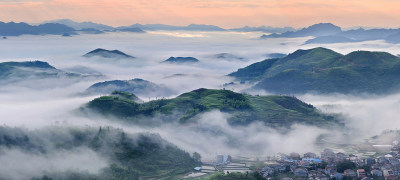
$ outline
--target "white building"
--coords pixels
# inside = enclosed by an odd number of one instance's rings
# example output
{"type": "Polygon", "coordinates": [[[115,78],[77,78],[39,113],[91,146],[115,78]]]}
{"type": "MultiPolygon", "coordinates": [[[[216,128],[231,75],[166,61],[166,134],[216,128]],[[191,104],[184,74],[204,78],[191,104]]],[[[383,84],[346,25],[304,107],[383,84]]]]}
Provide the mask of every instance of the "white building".
{"type": "Polygon", "coordinates": [[[228,163],[228,155],[224,154],[225,155],[217,155],[216,158],[216,164],[219,165],[225,164],[228,163]]]}

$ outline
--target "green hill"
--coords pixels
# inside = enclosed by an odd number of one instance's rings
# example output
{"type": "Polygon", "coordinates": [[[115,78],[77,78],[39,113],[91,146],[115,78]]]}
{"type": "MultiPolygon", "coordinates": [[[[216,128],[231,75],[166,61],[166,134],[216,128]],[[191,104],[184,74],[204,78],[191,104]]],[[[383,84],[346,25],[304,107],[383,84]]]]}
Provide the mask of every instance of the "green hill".
{"type": "Polygon", "coordinates": [[[85,90],[84,94],[100,94],[105,95],[110,93],[116,90],[117,91],[128,92],[133,93],[136,95],[144,97],[166,97],[170,96],[174,94],[173,90],[161,84],[156,84],[152,82],[146,80],[135,78],[136,79],[128,80],[116,80],[100,82],[96,83],[92,85],[87,89],[85,90]]]}
{"type": "Polygon", "coordinates": [[[50,65],[46,62],[38,61],[28,61],[24,62],[4,62],[0,63],[0,77],[2,78],[6,78],[17,71],[17,70],[22,71],[28,71],[28,69],[35,69],[44,71],[46,70],[52,72],[56,72],[54,67],[50,65]]]}
{"type": "Polygon", "coordinates": [[[101,77],[101,75],[87,75],[67,72],[57,69],[46,62],[40,61],[27,61],[23,62],[4,62],[0,63],[0,84],[7,84],[19,82],[27,80],[36,79],[41,79],[39,80],[48,79],[56,79],[65,78],[73,81],[77,81],[82,80],[86,78],[92,78],[92,79],[101,77]]]}
{"type": "Polygon", "coordinates": [[[253,88],[266,90],[270,92],[278,93],[293,94],[310,92],[327,93],[374,93],[379,94],[392,92],[396,90],[400,87],[400,58],[384,52],[355,51],[346,55],[342,55],[326,48],[316,48],[307,50],[298,50],[284,58],[276,59],[268,59],[261,62],[255,63],[230,74],[229,75],[241,81],[247,81],[258,82],[253,88]]]}
{"type": "Polygon", "coordinates": [[[232,125],[246,125],[252,122],[262,122],[268,126],[277,127],[288,126],[294,123],[300,123],[324,126],[328,124],[337,123],[335,119],[331,116],[324,115],[319,112],[312,106],[301,101],[294,97],[284,96],[254,96],[237,93],[227,90],[198,89],[173,98],[156,100],[140,104],[130,99],[124,98],[120,96],[104,96],[90,101],[84,109],[89,109],[94,110],[104,115],[108,115],[115,116],[127,122],[139,124],[156,124],[160,122],[153,122],[151,118],[143,118],[146,117],[153,117],[157,116],[165,122],[178,122],[182,124],[196,122],[196,115],[213,110],[219,110],[233,115],[227,121],[232,125]]]}
{"type": "MultiPolygon", "coordinates": [[[[70,170],[66,169],[66,172],[50,169],[40,176],[45,176],[54,179],[136,179],[142,178],[147,179],[155,178],[153,179],[172,177],[190,172],[195,167],[201,164],[199,161],[191,157],[190,154],[169,143],[163,139],[158,134],[142,133],[132,134],[126,133],[120,129],[116,129],[109,127],[92,128],[88,127],[83,128],[71,127],[66,128],[58,126],[30,131],[23,129],[6,127],[2,126],[0,129],[0,148],[3,150],[18,150],[27,154],[31,154],[36,157],[44,157],[55,152],[67,152],[74,153],[77,149],[88,148],[96,153],[101,157],[106,159],[109,165],[103,169],[97,174],[92,174],[84,171],[70,170]]],[[[5,174],[0,174],[0,179],[11,179],[5,174]]]]}

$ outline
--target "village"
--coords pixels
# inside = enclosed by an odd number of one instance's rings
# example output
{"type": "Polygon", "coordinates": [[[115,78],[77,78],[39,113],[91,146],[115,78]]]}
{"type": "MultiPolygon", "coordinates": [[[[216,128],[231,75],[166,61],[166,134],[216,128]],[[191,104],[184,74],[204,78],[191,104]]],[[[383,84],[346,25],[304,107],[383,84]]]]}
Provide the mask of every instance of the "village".
{"type": "MultiPolygon", "coordinates": [[[[219,172],[223,174],[236,173],[241,173],[244,179],[251,174],[259,179],[303,180],[307,179],[312,180],[327,180],[331,179],[342,180],[354,179],[361,180],[370,180],[374,179],[381,180],[396,180],[400,179],[400,146],[396,142],[395,145],[373,145],[369,150],[375,150],[375,152],[368,152],[351,154],[342,152],[337,152],[331,149],[325,149],[321,152],[317,154],[312,152],[301,154],[294,152],[287,154],[279,153],[265,160],[253,159],[242,157],[232,157],[228,155],[217,155],[213,162],[203,163],[202,167],[196,167],[193,174],[189,178],[204,177],[219,172]]],[[[364,151],[366,147],[361,147],[364,151]]]]}
{"type": "Polygon", "coordinates": [[[336,153],[330,149],[326,149],[318,155],[314,153],[309,152],[302,155],[294,152],[289,154],[279,154],[278,158],[275,162],[255,171],[261,175],[266,179],[281,179],[285,180],[296,179],[324,180],[333,179],[339,180],[352,179],[360,179],[365,180],[376,179],[395,180],[400,178],[400,162],[399,160],[400,156],[398,147],[393,147],[391,152],[381,156],[373,157],[362,157],[352,154],[347,155],[341,152],[336,153]]]}

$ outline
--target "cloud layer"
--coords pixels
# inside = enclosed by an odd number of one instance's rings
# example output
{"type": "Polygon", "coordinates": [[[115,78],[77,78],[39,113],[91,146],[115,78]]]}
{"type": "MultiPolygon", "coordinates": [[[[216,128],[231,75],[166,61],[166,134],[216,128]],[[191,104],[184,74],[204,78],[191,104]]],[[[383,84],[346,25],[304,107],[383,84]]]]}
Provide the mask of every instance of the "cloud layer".
{"type": "MultiPolygon", "coordinates": [[[[329,130],[297,124],[285,130],[272,129],[258,124],[252,124],[246,127],[233,127],[227,124],[226,119],[229,115],[216,110],[199,116],[200,123],[192,126],[181,126],[174,124],[169,124],[151,128],[123,124],[99,117],[81,117],[74,111],[95,97],[75,96],[96,82],[106,80],[142,78],[171,88],[179,94],[202,87],[219,89],[232,80],[224,75],[250,64],[265,59],[268,53],[290,53],[298,49],[312,48],[312,45],[302,45],[308,38],[257,40],[259,33],[181,32],[172,33],[160,32],[143,34],[121,33],[109,33],[101,35],[83,35],[66,38],[58,36],[29,36],[11,37],[0,44],[1,61],[43,60],[60,69],[70,69],[77,66],[83,66],[105,75],[103,79],[64,84],[63,80],[38,80],[0,87],[0,124],[13,127],[24,127],[28,129],[40,129],[56,124],[62,126],[110,126],[121,128],[130,133],[143,132],[157,133],[170,142],[189,152],[200,152],[205,160],[212,160],[216,153],[262,157],[274,155],[279,152],[289,153],[293,151],[304,153],[309,151],[318,152],[324,147],[314,144],[322,137],[327,137],[332,142],[358,143],[387,129],[398,129],[400,125],[396,120],[399,115],[400,94],[377,97],[378,96],[364,94],[358,96],[309,94],[300,96],[299,98],[318,107],[323,112],[342,113],[347,126],[343,129],[329,130]],[[112,50],[117,49],[138,58],[132,60],[123,60],[83,58],[82,55],[98,47],[112,50]],[[190,65],[175,65],[159,63],[171,56],[192,56],[199,59],[201,63],[190,65]],[[244,60],[215,58],[214,54],[228,53],[245,58],[244,60]],[[30,88],[32,84],[39,85],[46,83],[46,87],[30,88]]],[[[0,162],[28,160],[23,166],[33,165],[37,162],[52,164],[60,162],[61,166],[57,166],[56,171],[67,170],[77,165],[61,158],[66,157],[73,159],[98,158],[92,152],[84,150],[66,155],[61,152],[56,152],[46,157],[38,156],[13,150],[0,152],[0,162]]],[[[378,41],[328,45],[327,47],[344,54],[359,49],[367,50],[386,51],[396,54],[399,46],[378,41]]],[[[98,167],[87,170],[94,171],[107,163],[100,158],[98,167]]],[[[49,165],[32,171],[52,170],[49,165]]],[[[5,171],[18,172],[18,168],[8,167],[5,171]]],[[[153,99],[157,97],[139,97],[144,100],[153,99]]],[[[263,92],[251,92],[259,95],[263,92]]]]}

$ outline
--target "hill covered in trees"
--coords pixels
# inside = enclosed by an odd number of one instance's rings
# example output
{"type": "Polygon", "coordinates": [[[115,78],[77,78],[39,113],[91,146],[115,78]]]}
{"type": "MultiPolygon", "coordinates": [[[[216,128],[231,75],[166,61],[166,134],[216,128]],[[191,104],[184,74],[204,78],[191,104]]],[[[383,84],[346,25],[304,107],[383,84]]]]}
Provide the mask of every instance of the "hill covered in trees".
{"type": "MultiPolygon", "coordinates": [[[[199,159],[195,159],[188,153],[161,138],[158,134],[143,133],[131,134],[127,133],[122,130],[109,127],[101,127],[97,128],[87,127],[67,127],[52,126],[47,128],[31,131],[23,129],[6,127],[2,126],[0,129],[0,149],[5,153],[18,150],[22,154],[28,156],[50,158],[53,153],[64,152],[67,154],[73,154],[77,152],[88,151],[94,152],[108,163],[105,168],[100,169],[98,173],[85,172],[84,170],[71,169],[63,172],[58,171],[46,170],[46,172],[38,172],[34,179],[128,179],[172,177],[188,172],[200,164],[199,159]]],[[[23,177],[14,175],[3,171],[0,175],[0,179],[7,179],[15,177],[23,177]]],[[[96,163],[94,159],[89,162],[96,163]]]]}
{"type": "Polygon", "coordinates": [[[154,125],[159,124],[160,119],[165,123],[178,122],[181,124],[192,123],[196,123],[196,115],[214,110],[233,114],[227,121],[232,125],[246,125],[255,122],[263,122],[265,125],[273,127],[287,127],[295,123],[301,123],[322,126],[337,123],[334,117],[322,114],[316,108],[309,104],[303,102],[294,97],[273,95],[275,96],[254,96],[243,94],[233,92],[229,90],[223,90],[205,89],[203,88],[182,94],[176,98],[168,99],[161,99],[143,103],[138,103],[131,99],[113,95],[99,97],[89,102],[82,110],[93,110],[107,116],[115,116],[122,121],[138,124],[146,124],[154,125]],[[156,121],[150,117],[159,117],[156,121]]]}
{"type": "Polygon", "coordinates": [[[111,92],[115,91],[119,91],[133,93],[136,95],[140,96],[149,97],[147,96],[163,97],[170,96],[175,93],[174,92],[174,91],[163,85],[157,84],[154,83],[149,81],[137,78],[133,78],[135,79],[127,80],[116,80],[100,82],[96,83],[92,85],[87,89],[85,90],[85,94],[103,94],[101,95],[113,93],[111,92]]]}
{"type": "Polygon", "coordinates": [[[73,73],[67,72],[57,69],[46,62],[40,61],[26,61],[22,62],[4,62],[0,63],[0,84],[6,84],[18,82],[35,79],[42,79],[40,80],[49,79],[58,79],[63,78],[71,80],[78,81],[87,78],[97,78],[102,76],[101,74],[91,75],[85,75],[77,73],[73,73]]]}
{"type": "Polygon", "coordinates": [[[329,49],[323,48],[315,48],[307,50],[298,50],[283,58],[269,59],[248,66],[228,75],[240,81],[244,81],[257,82],[254,88],[276,93],[293,94],[312,92],[323,93],[343,93],[347,94],[356,93],[373,93],[377,94],[390,93],[400,90],[400,58],[391,54],[384,52],[356,51],[343,55],[329,49]]]}

